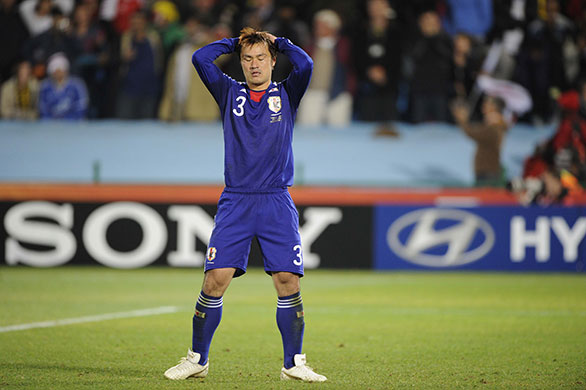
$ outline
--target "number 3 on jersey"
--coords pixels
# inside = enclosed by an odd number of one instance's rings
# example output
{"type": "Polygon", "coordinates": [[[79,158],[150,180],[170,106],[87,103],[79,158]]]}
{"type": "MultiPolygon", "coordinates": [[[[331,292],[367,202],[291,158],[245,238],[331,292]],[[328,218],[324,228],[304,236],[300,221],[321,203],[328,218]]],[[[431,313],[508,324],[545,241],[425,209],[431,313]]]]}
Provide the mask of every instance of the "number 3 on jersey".
{"type": "Polygon", "coordinates": [[[246,101],[246,97],[242,96],[238,96],[236,99],[237,102],[239,102],[238,106],[232,110],[233,114],[239,117],[243,116],[244,112],[244,105],[246,101]]]}
{"type": "Polygon", "coordinates": [[[296,254],[297,258],[293,260],[293,263],[297,266],[301,266],[303,263],[302,249],[301,245],[296,245],[293,247],[293,251],[297,253],[296,254]]]}

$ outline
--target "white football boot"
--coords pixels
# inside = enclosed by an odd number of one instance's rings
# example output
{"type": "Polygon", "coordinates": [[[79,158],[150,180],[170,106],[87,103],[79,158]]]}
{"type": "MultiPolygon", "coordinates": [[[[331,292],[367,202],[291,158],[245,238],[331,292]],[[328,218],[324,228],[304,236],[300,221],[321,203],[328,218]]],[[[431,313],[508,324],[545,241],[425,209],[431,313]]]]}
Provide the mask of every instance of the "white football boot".
{"type": "Polygon", "coordinates": [[[328,379],[325,376],[315,373],[312,368],[306,365],[306,354],[296,354],[294,357],[295,366],[288,369],[282,367],[280,376],[281,380],[300,380],[306,382],[324,382],[328,379]]]}
{"type": "Polygon", "coordinates": [[[203,378],[208,375],[209,361],[203,366],[199,364],[200,354],[196,353],[189,349],[186,357],[182,357],[178,364],[168,369],[164,374],[165,377],[172,380],[180,380],[190,378],[203,378]]]}

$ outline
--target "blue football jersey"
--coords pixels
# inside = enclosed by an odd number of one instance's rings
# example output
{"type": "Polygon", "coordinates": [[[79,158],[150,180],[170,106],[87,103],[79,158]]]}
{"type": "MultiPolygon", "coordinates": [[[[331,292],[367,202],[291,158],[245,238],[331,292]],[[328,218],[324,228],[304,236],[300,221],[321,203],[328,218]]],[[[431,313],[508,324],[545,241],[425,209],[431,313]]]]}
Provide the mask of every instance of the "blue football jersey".
{"type": "Polygon", "coordinates": [[[259,102],[253,101],[250,95],[250,90],[245,82],[238,82],[223,73],[213,62],[219,55],[233,53],[238,42],[238,38],[218,40],[199,49],[193,54],[192,62],[199,75],[219,106],[223,125],[225,149],[225,166],[224,173],[226,187],[247,192],[252,192],[287,187],[293,185],[294,165],[292,146],[293,127],[299,103],[309,84],[313,67],[313,61],[303,50],[284,38],[276,38],[275,43],[279,52],[287,55],[294,68],[288,78],[280,83],[271,83],[259,102]]]}

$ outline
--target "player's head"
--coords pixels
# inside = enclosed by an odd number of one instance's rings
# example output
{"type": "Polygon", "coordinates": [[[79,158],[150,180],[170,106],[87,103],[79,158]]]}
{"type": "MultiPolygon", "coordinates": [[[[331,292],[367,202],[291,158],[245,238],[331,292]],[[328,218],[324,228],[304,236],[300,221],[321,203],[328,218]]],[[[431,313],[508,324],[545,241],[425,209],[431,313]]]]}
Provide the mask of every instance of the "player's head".
{"type": "Polygon", "coordinates": [[[256,30],[247,26],[241,32],[237,50],[240,57],[240,61],[245,78],[248,85],[251,89],[261,90],[267,88],[271,81],[273,68],[276,62],[276,55],[277,51],[275,45],[272,43],[268,33],[256,30]]]}

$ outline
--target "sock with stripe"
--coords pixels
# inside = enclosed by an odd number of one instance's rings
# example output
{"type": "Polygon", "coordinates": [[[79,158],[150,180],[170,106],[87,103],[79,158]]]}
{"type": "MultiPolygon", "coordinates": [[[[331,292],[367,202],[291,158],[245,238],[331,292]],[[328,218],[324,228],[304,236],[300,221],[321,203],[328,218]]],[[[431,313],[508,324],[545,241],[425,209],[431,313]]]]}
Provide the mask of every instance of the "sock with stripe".
{"type": "Polygon", "coordinates": [[[213,297],[207,295],[201,291],[195,307],[195,312],[192,324],[193,328],[192,339],[192,351],[199,353],[201,357],[200,358],[199,364],[204,365],[207,363],[210,345],[215,331],[219,325],[222,315],[223,297],[213,297]]]}
{"type": "Polygon", "coordinates": [[[304,328],[304,316],[302,299],[299,291],[293,295],[282,297],[278,297],[277,310],[276,314],[277,324],[281,334],[282,338],[284,354],[284,367],[288,369],[294,366],[294,356],[301,353],[303,340],[304,328]]]}

